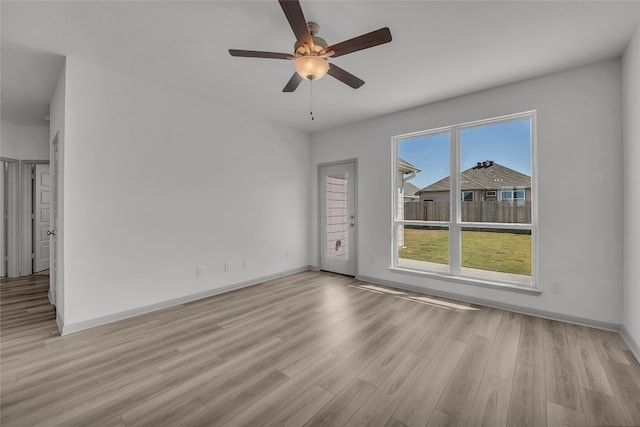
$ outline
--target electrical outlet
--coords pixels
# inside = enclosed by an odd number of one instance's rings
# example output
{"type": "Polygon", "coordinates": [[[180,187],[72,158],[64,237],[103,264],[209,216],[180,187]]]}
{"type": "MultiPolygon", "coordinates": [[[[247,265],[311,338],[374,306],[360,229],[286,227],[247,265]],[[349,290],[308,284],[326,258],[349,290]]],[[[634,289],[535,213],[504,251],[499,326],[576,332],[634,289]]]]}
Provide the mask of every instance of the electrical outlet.
{"type": "Polygon", "coordinates": [[[248,262],[247,260],[243,260],[242,263],[242,265],[243,269],[247,269],[248,267],[248,262]]]}
{"type": "Polygon", "coordinates": [[[196,277],[201,277],[202,275],[202,268],[200,267],[196,267],[196,272],[195,270],[196,277]]]}
{"type": "Polygon", "coordinates": [[[555,293],[560,294],[561,292],[561,287],[559,282],[552,282],[551,284],[552,292],[555,293]]]}
{"type": "Polygon", "coordinates": [[[287,251],[285,255],[286,259],[289,259],[290,255],[288,251],[287,251]]]}
{"type": "Polygon", "coordinates": [[[224,264],[224,270],[225,272],[229,272],[230,270],[230,263],[226,262],[224,264]]]}

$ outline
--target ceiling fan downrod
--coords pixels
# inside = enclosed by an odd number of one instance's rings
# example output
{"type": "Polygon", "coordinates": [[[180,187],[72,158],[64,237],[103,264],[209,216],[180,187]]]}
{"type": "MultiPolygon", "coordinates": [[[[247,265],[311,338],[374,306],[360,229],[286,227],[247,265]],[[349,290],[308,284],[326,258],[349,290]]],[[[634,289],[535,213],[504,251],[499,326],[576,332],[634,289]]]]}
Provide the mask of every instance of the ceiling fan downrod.
{"type": "Polygon", "coordinates": [[[309,82],[310,90],[310,112],[311,120],[314,121],[313,108],[313,79],[310,79],[310,84],[309,82]]]}

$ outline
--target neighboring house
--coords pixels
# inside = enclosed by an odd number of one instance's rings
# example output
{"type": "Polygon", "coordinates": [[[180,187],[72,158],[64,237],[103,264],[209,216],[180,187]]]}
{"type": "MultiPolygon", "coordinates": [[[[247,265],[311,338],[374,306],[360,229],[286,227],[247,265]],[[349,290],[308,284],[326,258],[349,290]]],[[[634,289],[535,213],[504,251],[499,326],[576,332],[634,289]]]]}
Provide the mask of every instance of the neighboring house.
{"type": "Polygon", "coordinates": [[[417,193],[421,190],[413,184],[409,182],[404,182],[404,201],[407,202],[419,201],[420,197],[417,193]]]}
{"type": "MultiPolygon", "coordinates": [[[[515,201],[522,202],[531,200],[531,177],[501,165],[492,161],[488,160],[483,162],[479,162],[473,167],[461,172],[461,200],[466,201],[515,201]]],[[[450,177],[447,177],[422,189],[417,192],[420,201],[449,202],[450,177]]]]}

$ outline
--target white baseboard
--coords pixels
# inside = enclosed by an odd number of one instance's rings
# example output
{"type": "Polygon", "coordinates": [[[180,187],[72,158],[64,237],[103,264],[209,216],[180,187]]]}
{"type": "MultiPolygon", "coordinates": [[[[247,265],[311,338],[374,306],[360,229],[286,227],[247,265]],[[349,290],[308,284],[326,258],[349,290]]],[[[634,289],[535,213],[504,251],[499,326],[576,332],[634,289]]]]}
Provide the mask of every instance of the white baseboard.
{"type": "Polygon", "coordinates": [[[55,296],[55,292],[53,288],[49,288],[48,295],[49,302],[50,304],[55,306],[55,300],[56,302],[55,296]]]}
{"type": "Polygon", "coordinates": [[[640,346],[634,340],[629,333],[624,324],[620,328],[620,334],[632,353],[638,362],[640,363],[640,346]]]}
{"type": "Polygon", "coordinates": [[[621,331],[621,325],[613,323],[605,322],[552,312],[514,305],[478,298],[421,287],[408,284],[365,276],[358,276],[357,279],[387,286],[441,297],[503,310],[554,320],[616,332],[621,331]]]}
{"type": "Polygon", "coordinates": [[[154,304],[83,321],[65,325],[63,322],[57,322],[62,335],[66,335],[136,316],[163,309],[212,296],[255,285],[270,280],[291,275],[310,270],[310,265],[298,268],[242,282],[237,283],[214,289],[169,300],[154,304]]]}
{"type": "Polygon", "coordinates": [[[56,321],[58,328],[59,331],[61,335],[64,329],[64,320],[61,313],[57,310],[56,311],[56,321]]]}

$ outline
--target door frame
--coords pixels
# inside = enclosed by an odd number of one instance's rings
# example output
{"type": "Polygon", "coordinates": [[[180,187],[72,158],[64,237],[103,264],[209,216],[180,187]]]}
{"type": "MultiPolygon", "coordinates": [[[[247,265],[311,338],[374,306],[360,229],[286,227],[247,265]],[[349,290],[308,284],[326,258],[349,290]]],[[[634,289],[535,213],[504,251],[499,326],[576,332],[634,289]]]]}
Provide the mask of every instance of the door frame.
{"type": "Polygon", "coordinates": [[[322,207],[321,199],[322,195],[322,183],[321,168],[324,167],[352,163],[354,170],[353,184],[354,192],[353,197],[355,224],[353,231],[353,240],[354,272],[354,277],[358,278],[358,227],[359,223],[358,208],[358,162],[357,158],[343,160],[317,164],[317,244],[317,264],[319,271],[321,266],[322,244],[322,223],[321,225],[322,213],[321,211],[322,207]]]}
{"type": "Polygon", "coordinates": [[[9,164],[8,177],[6,184],[8,192],[7,195],[7,209],[8,215],[6,235],[7,245],[7,252],[3,254],[7,259],[7,264],[6,277],[20,277],[19,244],[20,246],[18,230],[20,221],[19,212],[19,199],[20,193],[19,189],[20,161],[16,159],[4,157],[0,157],[0,161],[5,162],[9,164]]]}
{"type": "Polygon", "coordinates": [[[56,323],[61,334],[63,333],[64,325],[64,151],[65,147],[63,133],[60,131],[56,131],[50,143],[50,163],[51,185],[51,217],[50,226],[56,233],[55,237],[50,240],[50,276],[49,299],[50,303],[56,307],[56,323]],[[54,209],[57,221],[54,223],[54,209]]]}
{"type": "Polygon", "coordinates": [[[33,274],[33,262],[32,258],[33,242],[33,226],[31,217],[33,204],[33,182],[32,169],[37,164],[50,164],[50,160],[21,160],[20,175],[21,195],[20,206],[20,276],[33,274]]]}

